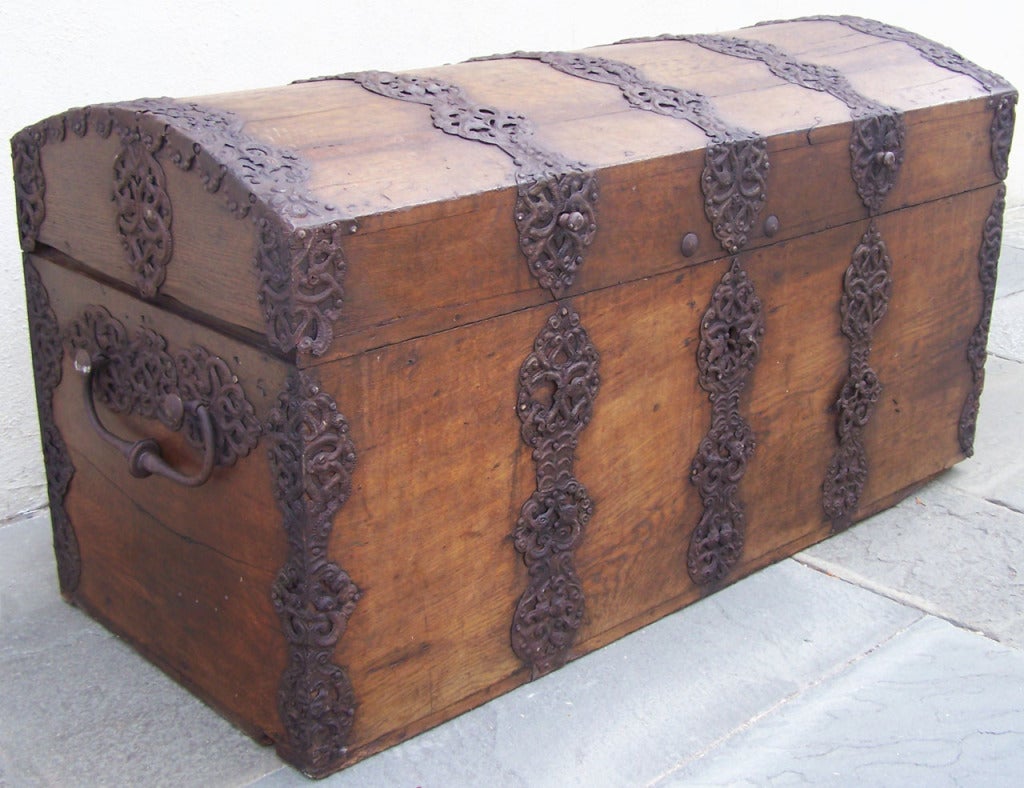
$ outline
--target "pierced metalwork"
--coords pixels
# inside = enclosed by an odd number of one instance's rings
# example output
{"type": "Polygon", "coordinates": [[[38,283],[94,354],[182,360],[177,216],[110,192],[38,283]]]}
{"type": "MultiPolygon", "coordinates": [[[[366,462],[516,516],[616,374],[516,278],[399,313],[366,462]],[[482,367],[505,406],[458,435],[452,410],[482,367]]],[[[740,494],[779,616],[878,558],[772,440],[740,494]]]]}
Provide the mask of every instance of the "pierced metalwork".
{"type": "Polygon", "coordinates": [[[987,343],[995,294],[997,267],[1001,249],[1003,215],[1005,208],[1006,186],[1000,184],[982,232],[982,240],[978,257],[979,266],[978,271],[982,292],[981,315],[968,343],[967,356],[972,378],[972,387],[964,403],[958,427],[959,444],[966,457],[972,456],[981,394],[984,386],[987,343]]]}
{"type": "Polygon", "coordinates": [[[333,338],[333,322],[340,318],[343,309],[344,281],[347,265],[341,248],[342,228],[338,223],[287,233],[274,217],[264,216],[257,220],[259,239],[257,250],[257,267],[259,275],[258,297],[268,328],[268,335],[273,336],[278,347],[290,347],[319,357],[326,352],[333,338]]]}
{"type": "Polygon", "coordinates": [[[34,249],[45,214],[45,195],[46,183],[40,160],[40,146],[32,133],[21,132],[11,139],[17,216],[21,246],[26,252],[34,249]]]}
{"type": "Polygon", "coordinates": [[[11,140],[16,204],[20,239],[23,250],[28,251],[34,250],[45,215],[45,203],[46,181],[41,162],[41,149],[49,142],[60,142],[67,135],[63,116],[58,116],[38,123],[17,133],[11,140]]]}
{"type": "Polygon", "coordinates": [[[122,150],[114,160],[114,198],[117,208],[117,229],[126,253],[127,261],[136,275],[135,284],[141,296],[153,299],[165,279],[167,266],[173,253],[171,201],[166,189],[164,172],[154,155],[142,142],[137,132],[125,135],[122,141],[122,150]]]}
{"type": "MultiPolygon", "coordinates": [[[[215,465],[231,466],[241,457],[247,456],[257,443],[261,430],[254,408],[227,362],[197,345],[171,355],[165,338],[151,329],[140,327],[131,337],[125,326],[101,306],[90,306],[67,329],[67,342],[72,348],[85,350],[92,359],[103,357],[107,362],[93,373],[94,398],[116,413],[131,414],[158,420],[170,429],[177,428],[178,415],[167,412],[163,406],[168,395],[175,394],[184,402],[195,402],[206,406],[215,428],[215,465]]],[[[201,449],[203,445],[201,426],[194,411],[183,414],[182,432],[192,446],[201,449]]]]}
{"type": "Polygon", "coordinates": [[[525,116],[472,102],[460,87],[434,79],[372,71],[317,79],[321,80],[338,79],[351,80],[377,95],[429,106],[434,126],[447,134],[498,147],[512,159],[517,169],[518,193],[515,215],[522,250],[527,259],[530,271],[555,298],[561,297],[572,285],[596,230],[597,179],[581,163],[570,160],[558,153],[539,148],[533,140],[533,126],[525,116]]]}
{"type": "Polygon", "coordinates": [[[1012,92],[993,97],[990,101],[990,106],[993,110],[993,119],[990,130],[991,146],[991,156],[994,172],[997,178],[1003,180],[1007,177],[1010,150],[1015,122],[1015,109],[1017,101],[1017,92],[1012,92]]]}
{"type": "Polygon", "coordinates": [[[691,481],[698,489],[704,508],[701,518],[692,534],[688,556],[688,571],[693,582],[699,585],[712,584],[724,578],[740,558],[744,541],[745,521],[744,507],[738,497],[738,488],[755,447],[755,435],[740,413],[740,395],[758,359],[765,326],[762,306],[752,282],[736,257],[713,292],[710,303],[701,321],[697,359],[700,385],[708,394],[712,409],[711,429],[701,442],[691,467],[691,481]]]}
{"type": "Polygon", "coordinates": [[[833,530],[839,531],[849,526],[858,506],[868,474],[868,464],[862,435],[882,391],[882,385],[869,363],[872,339],[875,328],[886,313],[893,286],[891,272],[892,264],[880,234],[873,221],[855,249],[850,265],[845,272],[840,308],[842,333],[848,338],[850,349],[848,372],[836,402],[838,448],[828,468],[823,486],[824,511],[833,522],[833,530]]]}
{"type": "Polygon", "coordinates": [[[558,298],[572,285],[576,274],[583,262],[585,249],[592,243],[596,230],[597,181],[592,174],[584,172],[567,172],[537,179],[529,183],[520,184],[515,211],[516,224],[519,231],[519,243],[530,270],[541,286],[558,298]]]}
{"type": "Polygon", "coordinates": [[[55,422],[53,410],[53,395],[62,378],[63,352],[57,318],[50,304],[48,294],[36,267],[26,257],[24,269],[34,376],[52,527],[54,548],[61,593],[70,594],[77,588],[81,573],[81,562],[78,541],[64,505],[64,501],[75,471],[67,446],[55,422]]]}
{"type": "MultiPolygon", "coordinates": [[[[1009,149],[1013,126],[1013,113],[1017,100],[1017,93],[1003,77],[979,66],[948,47],[910,31],[874,20],[848,15],[817,15],[789,21],[828,21],[843,25],[858,32],[879,38],[899,42],[911,47],[932,64],[952,72],[962,74],[975,80],[980,86],[993,95],[989,105],[996,111],[991,132],[991,144],[992,158],[995,174],[1001,180],[1006,179],[1009,149]]],[[[778,24],[778,21],[758,23],[762,25],[778,24]]]]}
{"type": "Polygon", "coordinates": [[[727,252],[736,253],[747,245],[748,235],[767,199],[766,182],[769,165],[766,141],[762,138],[715,142],[708,146],[701,182],[705,200],[705,212],[712,226],[713,232],[727,252]]]}
{"type": "Polygon", "coordinates": [[[829,66],[801,60],[770,43],[720,35],[667,35],[654,38],[631,39],[619,43],[659,40],[670,40],[688,42],[717,53],[763,63],[777,78],[804,88],[826,93],[843,102],[850,109],[853,126],[851,136],[851,174],[861,199],[872,213],[879,211],[886,195],[895,185],[904,156],[903,147],[905,132],[902,116],[894,110],[859,93],[841,72],[829,66]]]}
{"type": "Polygon", "coordinates": [[[904,159],[905,125],[897,114],[882,114],[854,120],[850,147],[852,172],[859,196],[871,213],[878,213],[887,195],[896,186],[896,179],[904,159]]]}
{"type": "Polygon", "coordinates": [[[523,506],[512,537],[529,570],[529,585],[516,606],[511,633],[512,646],[517,656],[531,667],[535,677],[565,664],[584,615],[584,592],[574,567],[573,551],[580,543],[594,507],[583,485],[572,474],[579,434],[591,419],[599,384],[598,367],[599,356],[575,311],[564,305],[558,307],[534,342],[534,351],[526,358],[520,370],[517,412],[522,423],[521,434],[536,463],[537,488],[523,506]]]}
{"type": "Polygon", "coordinates": [[[705,212],[715,235],[728,253],[736,253],[747,244],[750,231],[766,201],[766,182],[769,165],[766,141],[754,133],[729,124],[720,117],[709,99],[697,91],[657,83],[646,79],[636,67],[618,61],[577,53],[555,52],[517,52],[507,55],[493,56],[487,59],[513,58],[537,60],[572,76],[617,87],[626,101],[634,108],[690,122],[710,137],[701,184],[705,200],[705,212]]]}
{"type": "MultiPolygon", "coordinates": [[[[537,490],[523,506],[513,534],[516,549],[522,554],[529,571],[528,587],[515,607],[510,642],[516,655],[530,666],[535,677],[565,664],[584,615],[584,592],[574,567],[573,549],[579,544],[594,506],[572,471],[578,435],[590,420],[598,384],[597,353],[575,311],[565,302],[559,302],[520,370],[517,412],[523,422],[521,437],[532,450],[537,470],[537,490]]],[[[580,164],[535,145],[532,125],[524,116],[471,102],[459,87],[435,79],[381,72],[365,72],[317,79],[348,79],[379,95],[429,106],[434,126],[449,135],[496,146],[512,158],[517,170],[518,192],[514,215],[521,248],[533,277],[557,299],[571,287],[596,232],[597,179],[580,164]]]]}
{"type": "Polygon", "coordinates": [[[266,424],[275,497],[284,517],[283,526],[288,537],[289,555],[272,588],[271,599],[280,618],[289,649],[288,665],[279,685],[278,703],[287,738],[277,746],[307,774],[319,778],[338,768],[347,753],[347,744],[356,709],[354,691],[347,670],[331,661],[334,650],[362,593],[345,571],[327,558],[333,517],[350,495],[356,456],[346,420],[330,397],[307,372],[294,371],[271,413],[266,424]]]}
{"type": "MultiPolygon", "coordinates": [[[[786,21],[827,21],[834,22],[868,35],[900,42],[912,47],[933,64],[953,72],[963,74],[974,79],[985,89],[991,91],[1010,87],[1009,83],[1002,77],[975,64],[948,47],[908,30],[870,19],[848,15],[816,15],[786,21]]],[[[760,22],[759,25],[779,24],[779,21],[760,22]]]]}
{"type": "Polygon", "coordinates": [[[118,211],[117,226],[141,296],[152,298],[158,294],[173,252],[171,207],[161,160],[196,175],[207,192],[219,195],[233,216],[254,220],[259,240],[255,262],[260,282],[258,297],[263,305],[269,343],[283,352],[297,351],[319,356],[327,352],[342,305],[342,284],[346,268],[336,221],[317,226],[316,221],[337,214],[336,207],[320,203],[305,187],[310,167],[296,153],[258,141],[244,133],[242,122],[232,114],[167,99],[145,99],[134,102],[77,108],[21,131],[12,141],[20,231],[24,249],[34,249],[45,214],[45,184],[39,152],[45,143],[64,140],[68,128],[79,138],[91,132],[104,139],[116,132],[124,143],[115,161],[113,195],[118,211]]]}

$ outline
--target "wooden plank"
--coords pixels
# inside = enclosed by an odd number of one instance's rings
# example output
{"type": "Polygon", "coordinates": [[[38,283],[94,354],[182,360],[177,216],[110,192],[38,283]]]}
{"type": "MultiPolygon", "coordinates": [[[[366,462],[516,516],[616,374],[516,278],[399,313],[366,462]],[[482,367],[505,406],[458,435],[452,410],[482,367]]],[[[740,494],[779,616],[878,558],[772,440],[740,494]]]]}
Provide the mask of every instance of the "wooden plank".
{"type": "MultiPolygon", "coordinates": [[[[544,303],[509,315],[392,345],[320,368],[326,386],[341,401],[363,402],[350,427],[360,451],[352,498],[337,518],[330,548],[366,592],[337,651],[349,669],[361,703],[352,745],[358,751],[376,751],[382,743],[414,733],[465,708],[465,697],[488,697],[528,678],[508,645],[511,615],[526,584],[525,568],[509,539],[522,505],[534,488],[534,467],[514,414],[517,372],[552,306],[544,303]],[[403,719],[400,735],[390,726],[403,719]]],[[[696,381],[697,326],[727,262],[713,262],[573,297],[572,302],[601,356],[594,419],[581,433],[574,471],[596,505],[575,559],[588,611],[573,654],[583,654],[706,594],[687,575],[685,555],[703,504],[689,478],[690,462],[710,423],[710,405],[696,381]]],[[[758,446],[738,490],[747,514],[746,547],[728,583],[828,535],[831,527],[822,507],[822,482],[836,445],[834,400],[847,369],[849,346],[839,329],[842,279],[867,223],[862,221],[740,255],[762,301],[766,325],[760,360],[742,397],[741,410],[755,432],[758,446]]],[[[858,517],[894,501],[921,480],[960,459],[955,428],[970,379],[963,348],[977,318],[978,287],[971,279],[975,243],[957,235],[960,224],[981,226],[993,194],[989,189],[910,209],[879,221],[894,261],[895,294],[871,357],[900,411],[881,403],[866,429],[870,474],[858,517]],[[935,298],[935,279],[966,281],[935,298]]]]}
{"type": "MultiPolygon", "coordinates": [[[[196,543],[267,573],[276,573],[284,562],[286,542],[279,509],[275,503],[265,443],[261,442],[233,466],[215,469],[208,483],[190,490],[160,477],[134,478],[129,474],[126,460],[118,451],[101,440],[88,422],[83,405],[81,376],[73,369],[71,349],[66,342],[62,381],[54,396],[55,417],[66,442],[87,456],[97,472],[129,498],[140,502],[147,514],[183,540],[196,543]]],[[[250,347],[97,284],[41,257],[31,256],[41,276],[63,331],[68,331],[89,305],[101,305],[134,336],[141,325],[165,337],[171,355],[197,345],[224,359],[240,381],[261,425],[284,387],[286,366],[250,347]]],[[[106,429],[127,440],[155,437],[170,465],[192,472],[199,466],[199,453],[178,433],[171,432],[156,420],[114,413],[97,402],[98,413],[106,429]]]]}

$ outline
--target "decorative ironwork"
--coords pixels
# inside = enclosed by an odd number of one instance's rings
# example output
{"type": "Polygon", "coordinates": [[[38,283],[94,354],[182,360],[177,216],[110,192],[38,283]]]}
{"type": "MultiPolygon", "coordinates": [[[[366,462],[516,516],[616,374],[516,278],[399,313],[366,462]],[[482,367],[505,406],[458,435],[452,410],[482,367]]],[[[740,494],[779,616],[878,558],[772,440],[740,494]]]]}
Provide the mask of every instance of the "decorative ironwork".
{"type": "Polygon", "coordinates": [[[16,203],[20,240],[22,248],[26,251],[34,250],[42,223],[45,217],[45,198],[46,182],[41,163],[40,150],[45,141],[44,129],[38,125],[21,131],[11,139],[16,203]]]}
{"type": "Polygon", "coordinates": [[[146,298],[153,298],[165,280],[167,266],[173,254],[171,201],[166,189],[164,172],[151,151],[146,148],[136,132],[124,136],[122,149],[114,161],[114,198],[117,208],[117,227],[130,266],[136,275],[135,284],[140,294],[146,298]]]}
{"type": "Polygon", "coordinates": [[[840,305],[842,333],[848,338],[850,349],[847,378],[843,383],[836,403],[838,448],[827,470],[823,488],[825,513],[832,521],[834,531],[842,530],[849,526],[859,503],[868,474],[867,458],[863,443],[862,433],[882,392],[882,386],[875,371],[868,365],[874,329],[886,313],[893,286],[891,271],[892,264],[881,235],[872,221],[853,254],[851,263],[846,271],[840,305]]]}
{"type": "Polygon", "coordinates": [[[744,541],[745,513],[738,495],[738,487],[755,448],[755,435],[740,413],[740,395],[757,361],[765,328],[762,306],[751,281],[736,257],[712,293],[710,304],[701,321],[698,354],[699,383],[708,394],[712,409],[711,428],[700,445],[691,467],[691,482],[697,487],[703,503],[703,513],[692,535],[688,556],[688,571],[693,582],[699,585],[713,584],[723,578],[739,559],[744,541]]]}
{"type": "MultiPolygon", "coordinates": [[[[516,549],[522,554],[529,571],[528,587],[516,606],[510,639],[515,654],[530,666],[535,677],[565,664],[584,614],[584,592],[574,567],[573,552],[594,509],[584,487],[572,474],[578,434],[589,421],[598,384],[597,353],[573,308],[560,301],[521,368],[517,410],[523,423],[522,439],[533,450],[538,489],[523,506],[513,534],[516,549]]],[[[381,72],[365,72],[317,79],[348,79],[379,95],[429,106],[434,126],[446,134],[495,146],[511,157],[517,169],[518,193],[514,214],[520,245],[532,276],[558,300],[572,285],[596,230],[597,179],[580,164],[535,145],[532,125],[523,115],[473,103],[459,87],[435,79],[381,72]]]]}
{"type": "Polygon", "coordinates": [[[747,245],[748,235],[767,199],[766,182],[769,165],[766,141],[762,138],[716,142],[708,146],[701,180],[705,201],[705,212],[712,225],[713,232],[727,252],[736,253],[747,245]]]}
{"type": "Polygon", "coordinates": [[[595,206],[597,199],[597,181],[592,174],[584,172],[567,172],[537,179],[520,185],[516,205],[515,216],[521,250],[526,258],[530,270],[541,286],[558,298],[572,285],[576,273],[583,262],[585,249],[592,243],[596,230],[595,206]]]}
{"type": "Polygon", "coordinates": [[[341,317],[344,293],[343,284],[347,266],[341,248],[342,227],[338,223],[287,233],[273,216],[264,216],[257,220],[259,239],[257,250],[257,267],[259,275],[258,297],[268,328],[268,335],[274,338],[274,345],[283,348],[290,347],[319,357],[326,352],[333,338],[333,322],[341,317]]]}
{"type": "Polygon", "coordinates": [[[132,338],[124,326],[101,306],[90,306],[68,327],[67,340],[72,348],[86,350],[92,360],[101,357],[107,360],[93,375],[94,397],[115,413],[133,414],[160,421],[171,430],[176,428],[179,417],[184,419],[181,429],[190,444],[201,449],[203,445],[202,430],[194,411],[186,411],[184,415],[168,413],[163,406],[168,394],[176,394],[182,402],[195,402],[206,406],[215,428],[215,463],[219,466],[230,466],[253,449],[258,441],[261,429],[253,406],[246,397],[244,390],[226,362],[198,345],[170,355],[167,340],[151,329],[140,327],[132,338]]]}
{"type": "Polygon", "coordinates": [[[886,197],[896,184],[896,178],[904,160],[905,125],[897,114],[882,114],[854,120],[850,147],[853,178],[862,201],[872,214],[879,212],[886,197]]]}
{"type": "Polygon", "coordinates": [[[53,395],[62,378],[63,352],[57,318],[50,304],[48,293],[35,266],[26,258],[24,268],[34,375],[52,526],[54,549],[61,592],[69,595],[78,587],[81,571],[80,553],[76,535],[65,508],[64,500],[75,471],[68,449],[54,420],[53,395]]]}
{"type": "Polygon", "coordinates": [[[526,358],[520,370],[517,412],[522,423],[522,439],[533,451],[538,488],[523,505],[513,536],[515,545],[529,569],[529,586],[517,604],[511,632],[512,646],[517,656],[530,666],[537,677],[565,664],[584,615],[584,593],[574,567],[573,551],[580,543],[594,507],[583,485],[572,474],[579,433],[589,424],[599,384],[598,369],[599,356],[575,310],[561,304],[535,340],[533,352],[526,358]]]}
{"type": "Polygon", "coordinates": [[[515,215],[522,251],[527,258],[530,270],[540,284],[557,298],[570,288],[596,231],[596,205],[598,190],[596,178],[580,163],[537,146],[533,139],[533,126],[523,115],[473,103],[460,87],[435,79],[373,71],[316,78],[320,80],[351,80],[377,95],[429,106],[433,125],[444,133],[498,147],[512,159],[517,169],[518,193],[515,215]]]}
{"type": "Polygon", "coordinates": [[[356,457],[347,422],[332,399],[307,372],[294,371],[266,423],[275,497],[284,517],[283,524],[289,542],[289,555],[272,588],[272,602],[279,616],[289,649],[288,665],[282,677],[278,695],[279,708],[287,739],[277,746],[309,776],[321,777],[336,769],[345,756],[356,707],[354,692],[347,670],[331,661],[333,652],[361,595],[348,573],[326,558],[333,517],[349,497],[356,457]]]}
{"type": "MultiPolygon", "coordinates": [[[[786,21],[800,22],[807,21],[825,21],[834,22],[868,35],[900,42],[912,47],[933,64],[953,72],[963,74],[974,79],[986,90],[991,91],[1010,87],[1009,83],[1002,77],[975,64],[948,47],[905,29],[874,20],[848,15],[816,15],[786,21]]],[[[779,24],[781,21],[760,22],[758,26],[779,24]]]]}
{"type": "MultiPolygon", "coordinates": [[[[1006,178],[1008,157],[1013,125],[1013,112],[1018,96],[1008,81],[993,72],[986,70],[944,45],[907,30],[870,19],[846,15],[818,15],[790,21],[827,21],[837,23],[867,35],[902,43],[914,49],[926,59],[938,67],[970,77],[989,93],[994,93],[989,104],[996,111],[991,133],[992,160],[996,176],[1001,180],[1006,178]]],[[[774,21],[758,23],[762,25],[780,24],[774,21]]]]}
{"type": "Polygon", "coordinates": [[[766,182],[769,165],[766,141],[754,133],[729,124],[719,116],[712,103],[704,94],[684,88],[660,84],[646,79],[636,67],[622,62],[578,53],[556,52],[517,52],[493,57],[487,59],[514,58],[538,60],[564,73],[584,79],[617,87],[626,101],[634,108],[690,122],[710,137],[701,183],[705,201],[705,211],[715,235],[728,253],[736,253],[747,244],[748,235],[766,201],[766,182]]]}
{"type": "Polygon", "coordinates": [[[172,253],[171,210],[160,159],[197,176],[207,192],[219,195],[235,217],[254,219],[259,240],[255,262],[270,344],[284,352],[297,351],[318,356],[326,353],[333,334],[332,323],[340,317],[343,280],[346,268],[336,220],[317,226],[316,220],[338,214],[336,207],[320,203],[305,187],[309,174],[308,164],[292,151],[264,143],[244,133],[242,121],[229,113],[167,99],[145,99],[133,102],[77,108],[21,131],[12,141],[19,220],[23,248],[33,249],[45,214],[45,183],[39,154],[44,143],[64,140],[67,127],[80,138],[92,131],[103,139],[116,132],[125,143],[114,164],[114,197],[118,210],[118,227],[140,294],[149,299],[157,295],[172,253]]]}
{"type": "Polygon", "coordinates": [[[997,178],[1004,180],[1008,174],[1008,166],[1010,150],[1015,122],[1015,108],[1017,101],[1017,92],[1013,92],[995,96],[990,100],[990,106],[993,110],[993,119],[990,130],[991,146],[991,156],[994,172],[997,178]]]}
{"type": "Polygon", "coordinates": [[[995,294],[997,266],[1001,249],[1002,227],[1006,190],[1005,185],[1000,184],[983,228],[981,244],[978,257],[979,265],[978,273],[982,291],[981,315],[968,343],[967,358],[972,377],[972,386],[963,406],[958,427],[959,444],[966,457],[972,456],[981,394],[984,386],[987,343],[995,294]]]}
{"type": "Polygon", "coordinates": [[[654,38],[630,39],[619,43],[659,40],[687,41],[717,53],[762,63],[778,78],[803,88],[827,93],[847,105],[854,121],[851,136],[851,173],[859,194],[870,211],[877,213],[886,194],[894,187],[904,157],[903,148],[905,133],[903,119],[896,111],[861,94],[840,71],[829,66],[801,60],[768,42],[717,35],[665,35],[654,38]]]}

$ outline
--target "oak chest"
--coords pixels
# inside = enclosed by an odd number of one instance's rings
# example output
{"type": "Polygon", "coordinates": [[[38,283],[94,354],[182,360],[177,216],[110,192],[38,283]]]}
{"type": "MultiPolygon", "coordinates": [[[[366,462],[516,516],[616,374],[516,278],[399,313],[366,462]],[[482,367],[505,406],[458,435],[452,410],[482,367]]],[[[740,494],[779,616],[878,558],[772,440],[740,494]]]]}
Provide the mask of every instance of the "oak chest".
{"type": "Polygon", "coordinates": [[[568,53],[523,52],[413,73],[366,72],[314,79],[279,88],[189,100],[147,100],[75,109],[19,132],[12,142],[39,408],[61,592],[306,774],[320,777],[526,682],[897,501],[915,486],[970,454],[982,380],[1016,93],[1005,81],[932,42],[876,22],[846,17],[769,24],[725,35],[665,36],[568,53]]]}

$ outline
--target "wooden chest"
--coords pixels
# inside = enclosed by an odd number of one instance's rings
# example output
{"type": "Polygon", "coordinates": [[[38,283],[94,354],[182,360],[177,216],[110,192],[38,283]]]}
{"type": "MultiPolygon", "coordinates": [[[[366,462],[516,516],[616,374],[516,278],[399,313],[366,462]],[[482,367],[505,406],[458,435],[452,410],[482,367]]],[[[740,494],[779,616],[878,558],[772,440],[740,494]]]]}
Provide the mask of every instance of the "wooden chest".
{"type": "Polygon", "coordinates": [[[879,23],[846,17],[771,24],[721,36],[666,36],[569,53],[519,53],[409,74],[370,72],[322,78],[268,90],[184,100],[146,100],[72,110],[22,131],[12,141],[36,380],[60,585],[65,595],[306,774],[320,777],[477,705],[884,508],[970,453],[981,386],[1016,94],[1006,82],[934,43],[879,23]]]}

